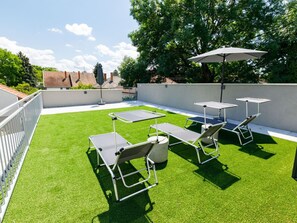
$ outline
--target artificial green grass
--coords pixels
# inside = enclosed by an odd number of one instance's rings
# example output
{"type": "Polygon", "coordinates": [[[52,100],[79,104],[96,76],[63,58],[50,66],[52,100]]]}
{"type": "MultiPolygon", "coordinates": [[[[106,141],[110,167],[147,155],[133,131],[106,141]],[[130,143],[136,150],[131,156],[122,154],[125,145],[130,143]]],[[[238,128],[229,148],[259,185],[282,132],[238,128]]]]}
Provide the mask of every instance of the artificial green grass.
{"type": "MultiPolygon", "coordinates": [[[[203,165],[198,165],[196,153],[193,148],[182,144],[171,148],[168,155],[168,163],[157,164],[159,185],[146,192],[119,203],[115,202],[111,180],[104,167],[98,173],[95,169],[96,161],[96,154],[93,149],[88,151],[88,136],[112,131],[112,123],[108,114],[110,110],[98,111],[41,116],[29,150],[3,222],[271,222],[297,222],[297,204],[296,200],[297,188],[297,181],[291,178],[293,162],[296,147],[296,143],[264,135],[254,134],[255,142],[243,147],[239,146],[236,136],[225,132],[220,132],[220,147],[221,157],[203,165]]],[[[147,139],[148,128],[154,121],[127,124],[117,121],[117,132],[134,144],[147,139]]],[[[165,118],[159,119],[159,123],[168,122],[181,126],[185,124],[186,117],[165,111],[159,111],[166,114],[165,118]]],[[[147,107],[135,107],[115,110],[119,111],[138,109],[154,110],[147,107]]],[[[200,131],[199,127],[190,127],[195,130],[200,131]]]]}

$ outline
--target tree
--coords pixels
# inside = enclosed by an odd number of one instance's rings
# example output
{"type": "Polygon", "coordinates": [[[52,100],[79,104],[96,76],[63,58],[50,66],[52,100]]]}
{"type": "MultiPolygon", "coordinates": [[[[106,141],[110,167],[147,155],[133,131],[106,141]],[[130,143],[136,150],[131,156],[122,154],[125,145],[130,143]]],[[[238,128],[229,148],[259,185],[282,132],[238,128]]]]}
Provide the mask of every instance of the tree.
{"type": "Polygon", "coordinates": [[[117,69],[116,69],[112,72],[114,76],[119,76],[119,73],[117,69]]]}
{"type": "Polygon", "coordinates": [[[33,87],[28,83],[19,83],[16,87],[12,87],[15,89],[19,91],[29,95],[37,91],[38,91],[38,89],[33,87]]]}
{"type": "Polygon", "coordinates": [[[290,83],[297,83],[297,37],[297,1],[290,1],[286,6],[283,14],[274,18],[275,22],[271,25],[270,32],[267,32],[263,39],[263,41],[269,52],[262,64],[266,75],[264,76],[269,82],[290,83]]]}
{"type": "MultiPolygon", "coordinates": [[[[187,81],[211,82],[220,80],[220,75],[221,64],[203,64],[200,66],[187,60],[190,57],[199,54],[224,46],[230,46],[261,49],[262,45],[258,42],[267,31],[275,15],[281,12],[282,0],[249,0],[245,1],[241,0],[236,1],[210,0],[201,1],[199,0],[131,0],[131,15],[137,20],[140,25],[138,29],[129,35],[133,43],[137,47],[140,54],[139,60],[145,63],[149,66],[155,67],[158,74],[169,76],[185,76],[187,81]]],[[[233,74],[234,78],[230,78],[230,81],[234,80],[244,82],[255,82],[258,80],[259,72],[253,70],[258,67],[254,63],[241,62],[232,64],[230,68],[235,71],[239,69],[244,73],[252,73],[252,76],[238,76],[238,72],[233,74]]]]}
{"type": "Polygon", "coordinates": [[[25,56],[22,52],[20,52],[16,55],[21,59],[22,63],[23,70],[22,81],[29,84],[31,85],[29,86],[36,87],[37,83],[37,78],[33,70],[33,68],[31,64],[30,63],[29,58],[25,56]]]}
{"type": "Polygon", "coordinates": [[[146,64],[134,59],[130,57],[124,57],[123,61],[119,67],[119,69],[120,75],[123,80],[122,79],[121,85],[125,87],[132,87],[136,86],[137,83],[145,83],[149,82],[150,78],[149,72],[145,69],[147,68],[146,64]]]}
{"type": "Polygon", "coordinates": [[[19,57],[4,49],[0,49],[0,82],[5,84],[9,86],[14,86],[22,82],[23,76],[22,78],[23,72],[22,62],[19,57]]]}

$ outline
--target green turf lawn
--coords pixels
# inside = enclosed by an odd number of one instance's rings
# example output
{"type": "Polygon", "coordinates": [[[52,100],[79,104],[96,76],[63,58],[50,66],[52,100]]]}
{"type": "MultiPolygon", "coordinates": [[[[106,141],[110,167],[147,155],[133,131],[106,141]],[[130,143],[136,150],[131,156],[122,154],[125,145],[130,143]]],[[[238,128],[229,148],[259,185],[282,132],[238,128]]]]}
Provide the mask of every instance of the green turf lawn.
{"type": "MultiPolygon", "coordinates": [[[[157,173],[159,181],[159,185],[146,192],[119,203],[115,202],[111,180],[103,166],[98,173],[94,170],[96,163],[96,154],[94,150],[88,152],[88,136],[112,131],[112,122],[108,114],[110,110],[41,116],[27,156],[3,222],[179,222],[283,222],[297,222],[297,181],[291,178],[294,157],[297,144],[293,142],[258,134],[254,134],[256,142],[240,148],[236,135],[220,132],[220,145],[221,157],[203,165],[198,165],[195,150],[191,147],[181,144],[170,149],[167,163],[157,165],[157,173]]],[[[128,124],[117,121],[117,132],[134,144],[147,139],[148,126],[155,121],[150,121],[128,124]]],[[[185,124],[186,117],[177,114],[161,111],[166,114],[165,118],[159,119],[159,123],[168,122],[181,126],[185,124]]],[[[130,109],[142,109],[153,110],[147,107],[135,107],[130,109]]],[[[199,131],[199,126],[191,128],[199,131]]],[[[128,109],[116,109],[116,111],[123,111],[128,109]]]]}

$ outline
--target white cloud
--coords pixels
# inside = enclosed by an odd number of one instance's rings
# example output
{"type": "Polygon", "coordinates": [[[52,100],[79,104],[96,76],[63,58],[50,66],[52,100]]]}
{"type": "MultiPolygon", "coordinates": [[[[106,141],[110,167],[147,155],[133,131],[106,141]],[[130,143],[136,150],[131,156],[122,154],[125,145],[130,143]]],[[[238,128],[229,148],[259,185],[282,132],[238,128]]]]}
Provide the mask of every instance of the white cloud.
{"type": "Polygon", "coordinates": [[[6,49],[11,52],[15,54],[16,54],[21,51],[22,52],[30,59],[30,63],[35,65],[46,66],[54,66],[55,64],[55,60],[54,53],[53,51],[49,49],[41,50],[28,47],[20,46],[16,41],[12,41],[8,39],[5,37],[0,37],[0,48],[6,49]]]}
{"type": "Polygon", "coordinates": [[[16,41],[12,41],[4,37],[0,37],[0,47],[9,51],[16,54],[21,51],[30,59],[30,63],[36,65],[44,67],[54,67],[62,71],[66,70],[67,71],[81,71],[85,70],[91,73],[94,67],[97,62],[97,58],[92,55],[82,55],[76,56],[71,59],[65,59],[57,60],[54,55],[54,51],[49,49],[41,50],[28,47],[20,46],[16,41]]]}
{"type": "Polygon", "coordinates": [[[96,47],[96,48],[101,55],[111,56],[112,57],[116,57],[116,53],[113,51],[109,49],[110,48],[104,45],[100,44],[97,46],[96,47]]]}
{"type": "Polygon", "coordinates": [[[81,53],[81,50],[77,49],[78,50],[74,50],[76,51],[74,52],[81,53]]]}
{"type": "Polygon", "coordinates": [[[133,46],[130,44],[123,42],[120,43],[112,47],[112,49],[104,45],[100,44],[96,46],[96,50],[98,51],[100,56],[103,58],[109,57],[109,59],[101,61],[100,63],[102,64],[104,72],[108,71],[108,73],[113,71],[118,68],[122,61],[125,56],[131,57],[135,59],[139,56],[138,55],[137,48],[133,46]]]}
{"type": "Polygon", "coordinates": [[[61,30],[57,28],[49,28],[48,31],[62,34],[63,33],[62,30],[61,30]]]}
{"type": "Polygon", "coordinates": [[[83,23],[81,24],[73,23],[75,24],[71,24],[73,25],[67,24],[65,25],[65,29],[74,34],[80,36],[84,36],[88,37],[88,40],[93,41],[97,40],[92,36],[92,32],[93,28],[88,26],[88,25],[83,23]]]}
{"type": "Polygon", "coordinates": [[[68,47],[72,48],[73,46],[70,44],[65,44],[66,47],[68,47]]]}
{"type": "Polygon", "coordinates": [[[71,71],[85,71],[92,72],[95,65],[97,61],[97,59],[95,56],[91,55],[80,55],[72,58],[72,60],[66,59],[59,60],[57,64],[57,68],[60,70],[71,71]]]}
{"type": "Polygon", "coordinates": [[[92,41],[96,41],[96,38],[92,36],[91,36],[87,38],[89,39],[88,40],[92,41]]]}
{"type": "MultiPolygon", "coordinates": [[[[95,55],[87,54],[74,56],[73,58],[69,58],[57,59],[53,50],[49,49],[45,49],[41,50],[19,45],[20,44],[15,41],[10,40],[5,37],[0,37],[0,48],[6,49],[11,52],[16,54],[21,50],[30,60],[30,64],[38,65],[44,67],[54,67],[62,71],[85,71],[92,72],[93,68],[98,61],[102,64],[104,72],[108,74],[118,68],[122,61],[125,55],[136,59],[138,55],[135,47],[130,44],[122,42],[110,48],[104,45],[100,45],[96,46],[96,53],[93,53],[98,55],[98,59],[95,55]]],[[[70,47],[74,47],[67,43],[65,46],[70,47]]],[[[75,50],[76,52],[81,54],[80,50],[75,50]]]]}

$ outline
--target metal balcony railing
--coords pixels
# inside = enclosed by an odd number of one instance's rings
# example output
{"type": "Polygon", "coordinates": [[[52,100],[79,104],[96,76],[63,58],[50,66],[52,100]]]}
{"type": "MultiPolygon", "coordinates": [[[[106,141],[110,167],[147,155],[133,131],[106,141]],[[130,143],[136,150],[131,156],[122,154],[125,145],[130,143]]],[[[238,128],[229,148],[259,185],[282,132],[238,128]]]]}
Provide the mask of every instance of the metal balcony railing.
{"type": "Polygon", "coordinates": [[[2,221],[19,174],[30,143],[42,110],[42,101],[41,92],[37,92],[23,99],[0,111],[0,117],[2,121],[0,123],[0,221],[2,221]]]}

